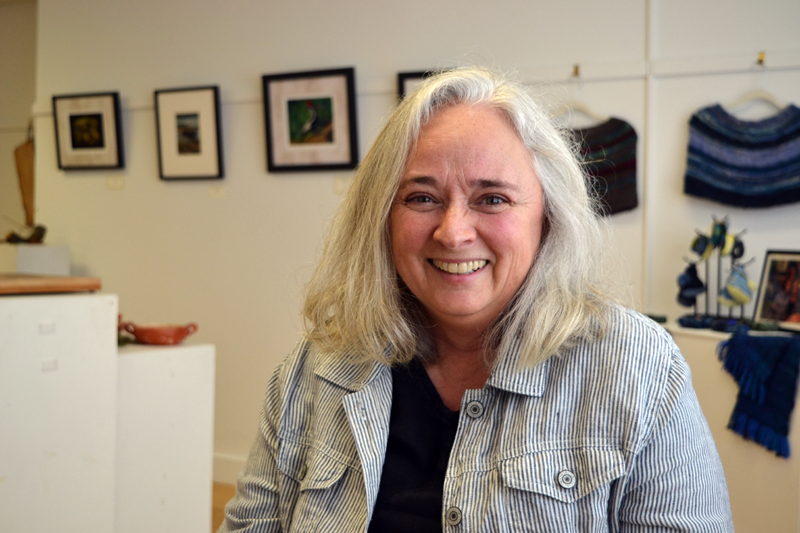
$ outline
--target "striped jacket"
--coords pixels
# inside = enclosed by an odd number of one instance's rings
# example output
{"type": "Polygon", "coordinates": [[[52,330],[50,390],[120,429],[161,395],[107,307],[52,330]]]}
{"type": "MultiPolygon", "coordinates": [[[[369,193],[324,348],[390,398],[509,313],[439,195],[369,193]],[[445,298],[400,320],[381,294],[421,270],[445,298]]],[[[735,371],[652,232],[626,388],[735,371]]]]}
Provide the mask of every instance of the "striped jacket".
{"type": "MultiPolygon", "coordinates": [[[[518,355],[514,350],[500,360],[484,388],[465,392],[456,439],[449,460],[442,501],[442,531],[479,532],[734,531],[724,475],[712,437],[692,389],[689,368],[668,334],[653,322],[632,311],[617,308],[610,333],[601,341],[584,344],[534,367],[517,369],[518,355]]],[[[270,381],[258,434],[247,463],[238,480],[236,497],[228,504],[221,532],[364,532],[370,520],[379,485],[388,432],[392,389],[390,368],[375,362],[353,363],[338,355],[322,353],[304,340],[278,368],[270,381]]]]}

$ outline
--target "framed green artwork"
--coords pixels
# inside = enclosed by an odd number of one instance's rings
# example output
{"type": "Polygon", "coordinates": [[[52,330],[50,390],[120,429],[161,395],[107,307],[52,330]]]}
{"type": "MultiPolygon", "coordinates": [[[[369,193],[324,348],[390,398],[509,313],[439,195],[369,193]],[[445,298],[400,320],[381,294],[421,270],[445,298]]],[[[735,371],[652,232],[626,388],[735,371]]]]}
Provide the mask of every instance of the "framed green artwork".
{"type": "Polygon", "coordinates": [[[337,69],[263,75],[263,85],[268,171],[275,172],[333,170],[354,169],[358,162],[358,151],[355,98],[354,68],[337,69]]]}

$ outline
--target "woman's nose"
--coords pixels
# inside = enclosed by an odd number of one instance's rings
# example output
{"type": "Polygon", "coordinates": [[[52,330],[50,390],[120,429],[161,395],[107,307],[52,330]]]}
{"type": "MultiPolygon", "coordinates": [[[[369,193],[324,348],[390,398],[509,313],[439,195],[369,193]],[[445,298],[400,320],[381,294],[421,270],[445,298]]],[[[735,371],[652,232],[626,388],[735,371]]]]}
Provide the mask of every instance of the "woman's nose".
{"type": "Polygon", "coordinates": [[[447,248],[455,249],[464,244],[474,241],[476,236],[476,232],[471,214],[468,209],[458,206],[450,206],[443,211],[443,215],[438,226],[435,230],[433,236],[435,240],[447,248]]]}

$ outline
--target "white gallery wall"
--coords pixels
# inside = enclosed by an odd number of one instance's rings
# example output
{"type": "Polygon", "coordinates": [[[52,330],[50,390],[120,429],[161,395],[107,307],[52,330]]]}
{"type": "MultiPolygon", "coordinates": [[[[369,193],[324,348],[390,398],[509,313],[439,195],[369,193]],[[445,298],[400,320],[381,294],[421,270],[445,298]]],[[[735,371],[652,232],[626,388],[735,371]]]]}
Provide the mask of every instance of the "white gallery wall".
{"type": "Polygon", "coordinates": [[[0,2],[0,240],[4,239],[9,232],[14,231],[24,235],[25,212],[23,206],[14,154],[16,148],[27,140],[28,128],[31,118],[31,109],[35,96],[36,32],[36,4],[32,1],[19,2],[4,0],[0,2]]]}
{"type": "MultiPolygon", "coordinates": [[[[665,314],[674,319],[686,311],[676,303],[676,277],[687,265],[683,258],[698,259],[689,249],[696,229],[708,235],[713,216],[720,218],[728,216],[732,233],[746,232],[742,237],[745,247],[744,261],[755,259],[746,269],[751,280],[760,278],[765,251],[769,249],[800,249],[800,204],[758,209],[736,208],[684,195],[682,191],[688,141],[688,121],[695,110],[717,103],[733,104],[750,91],[763,89],[782,102],[800,104],[800,35],[791,29],[800,21],[800,2],[789,0],[755,4],[739,1],[722,4],[706,1],[677,0],[668,2],[653,2],[648,117],[648,155],[646,171],[646,273],[649,311],[665,314]],[[764,52],[764,68],[757,64],[759,50],[764,52]]],[[[776,113],[773,107],[761,101],[733,110],[741,119],[754,120],[776,113]]],[[[716,288],[716,263],[712,262],[711,285],[716,288]]],[[[746,307],[746,316],[752,316],[752,304],[746,307]]],[[[716,312],[716,300],[712,298],[710,310],[716,312]]],[[[727,271],[724,265],[722,285],[727,271]]],[[[705,300],[700,298],[702,312],[705,300]]]]}
{"type": "Polygon", "coordinates": [[[681,194],[689,116],[708,103],[733,101],[758,84],[785,102],[800,102],[800,4],[795,0],[766,0],[755,9],[751,2],[625,0],[591,3],[577,0],[536,2],[412,1],[349,2],[226,0],[38,0],[35,115],[38,221],[48,226],[48,243],[70,246],[74,273],[101,276],[105,292],[117,293],[124,318],[136,322],[198,322],[200,329],[192,339],[217,346],[215,478],[232,482],[257,430],[258,410],[270,373],[301,336],[300,307],[302,288],[318,253],[325,230],[351,174],[347,172],[267,173],[261,85],[262,74],[355,66],[359,140],[362,155],[394,104],[397,72],[475,63],[515,71],[525,82],[536,85],[549,103],[576,98],[598,113],[628,120],[638,132],[640,208],[611,218],[609,257],[625,300],[640,310],[676,318],[686,311],[675,304],[676,280],[695,228],[706,231],[712,215],[729,215],[733,229],[746,228],[747,256],[757,256],[756,276],[765,248],[800,248],[800,209],[796,206],[755,210],[737,210],[681,194]],[[168,182],[159,180],[153,90],[219,84],[226,178],[214,181],[168,182]],[[51,103],[53,94],[118,91],[121,95],[125,169],[63,172],[57,169],[51,103]],[[766,71],[751,69],[760,50],[766,51],[766,71]],[[578,63],[580,78],[570,77],[578,63]]]}

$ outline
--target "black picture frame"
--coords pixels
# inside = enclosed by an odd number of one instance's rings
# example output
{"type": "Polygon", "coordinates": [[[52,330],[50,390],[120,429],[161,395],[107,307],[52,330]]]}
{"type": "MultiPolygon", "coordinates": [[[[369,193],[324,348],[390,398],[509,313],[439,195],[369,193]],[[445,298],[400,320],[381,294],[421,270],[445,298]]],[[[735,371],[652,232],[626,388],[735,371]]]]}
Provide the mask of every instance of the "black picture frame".
{"type": "Polygon", "coordinates": [[[262,75],[262,82],[266,136],[267,164],[269,172],[284,172],[346,170],[355,168],[359,162],[357,128],[355,81],[355,68],[344,68],[262,75]]]}
{"type": "Polygon", "coordinates": [[[215,85],[162,89],[154,91],[159,168],[159,175],[162,180],[183,180],[220,179],[224,177],[224,164],[221,121],[219,87],[215,85]]]}
{"type": "Polygon", "coordinates": [[[754,322],[775,322],[780,329],[800,332],[800,251],[767,250],[762,271],[754,313],[754,322]]]}
{"type": "Polygon", "coordinates": [[[92,93],[53,95],[52,99],[58,168],[64,170],[83,170],[124,168],[124,155],[119,92],[98,92],[92,93]]]}
{"type": "Polygon", "coordinates": [[[428,70],[424,71],[413,71],[399,72],[397,75],[397,92],[398,100],[402,100],[406,95],[413,91],[417,84],[418,84],[426,78],[440,72],[436,70],[428,70]]]}

